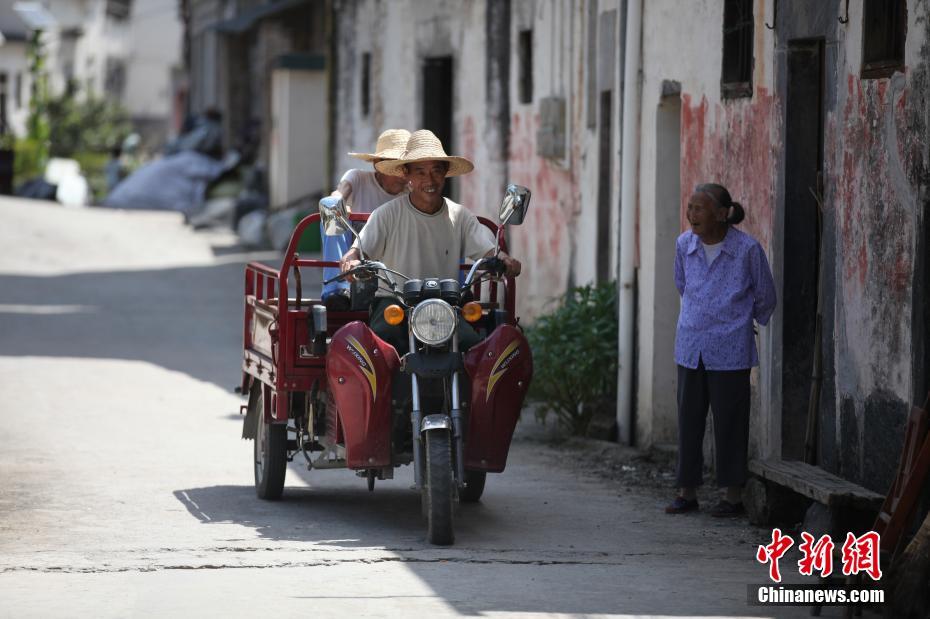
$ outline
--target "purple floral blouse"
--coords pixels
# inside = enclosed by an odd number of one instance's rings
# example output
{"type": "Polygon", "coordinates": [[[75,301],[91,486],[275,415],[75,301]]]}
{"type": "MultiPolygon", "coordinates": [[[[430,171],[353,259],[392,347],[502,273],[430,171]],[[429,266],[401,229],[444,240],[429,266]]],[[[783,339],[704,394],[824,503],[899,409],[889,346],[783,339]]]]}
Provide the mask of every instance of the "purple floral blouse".
{"type": "Polygon", "coordinates": [[[758,365],[758,354],[755,343],[753,321],[763,325],[767,324],[776,305],[776,294],[772,274],[763,249],[755,239],[738,229],[730,227],[723,241],[722,249],[714,261],[708,266],[699,237],[691,231],[684,232],[677,240],[675,267],[675,281],[682,300],[678,322],[675,349],[675,363],[695,370],[702,359],[706,370],[739,370],[758,365]]]}

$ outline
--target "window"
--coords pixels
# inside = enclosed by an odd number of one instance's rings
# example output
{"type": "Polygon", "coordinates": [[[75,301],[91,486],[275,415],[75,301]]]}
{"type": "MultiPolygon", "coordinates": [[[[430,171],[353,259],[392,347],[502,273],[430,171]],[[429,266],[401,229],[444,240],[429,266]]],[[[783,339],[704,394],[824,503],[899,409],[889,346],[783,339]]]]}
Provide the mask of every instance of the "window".
{"type": "Polygon", "coordinates": [[[723,98],[751,97],[752,93],[753,37],[753,0],[725,0],[724,9],[723,44],[723,62],[721,86],[723,98]]]}
{"type": "Polygon", "coordinates": [[[0,75],[0,135],[6,134],[7,128],[7,106],[8,98],[7,94],[8,78],[7,73],[3,72],[0,75]]]}
{"type": "Polygon", "coordinates": [[[370,112],[370,74],[371,54],[365,51],[362,55],[361,84],[361,110],[363,117],[367,117],[370,112]]]}
{"type": "Polygon", "coordinates": [[[132,0],[106,0],[106,15],[115,20],[124,20],[128,18],[131,10],[132,0]]]}
{"type": "Polygon", "coordinates": [[[533,79],[532,44],[532,30],[524,30],[519,32],[518,45],[519,77],[519,102],[525,104],[533,102],[533,79]]]}
{"type": "Polygon", "coordinates": [[[123,96],[126,78],[125,63],[119,59],[110,57],[106,59],[104,88],[106,95],[115,99],[119,99],[123,96]]]}
{"type": "Polygon", "coordinates": [[[907,26],[907,13],[906,0],[866,0],[864,8],[863,31],[863,53],[861,77],[866,79],[888,77],[896,71],[904,70],[904,50],[907,26]]]}
{"type": "Polygon", "coordinates": [[[15,77],[14,92],[14,101],[16,109],[20,109],[22,106],[22,91],[23,77],[22,72],[17,72],[15,77]]]}

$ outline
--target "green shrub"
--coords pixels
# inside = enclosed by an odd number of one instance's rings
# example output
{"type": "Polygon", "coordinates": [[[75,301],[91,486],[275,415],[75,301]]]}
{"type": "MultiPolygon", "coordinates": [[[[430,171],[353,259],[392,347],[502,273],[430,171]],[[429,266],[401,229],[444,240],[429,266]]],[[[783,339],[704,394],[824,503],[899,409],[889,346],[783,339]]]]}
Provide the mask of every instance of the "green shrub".
{"type": "Polygon", "coordinates": [[[593,414],[600,407],[613,407],[616,397],[618,345],[617,289],[614,281],[596,286],[590,285],[571,289],[554,311],[539,317],[527,333],[534,357],[534,375],[529,396],[538,403],[537,413],[543,420],[549,412],[553,412],[559,425],[574,435],[584,435],[593,414]]]}
{"type": "Polygon", "coordinates": [[[47,150],[44,145],[32,138],[23,138],[16,140],[14,148],[14,182],[16,186],[35,177],[43,175],[46,162],[47,150]]]}
{"type": "Polygon", "coordinates": [[[104,99],[92,98],[78,100],[74,95],[66,93],[49,101],[47,108],[50,127],[50,146],[52,156],[71,157],[80,152],[92,152],[105,153],[117,145],[133,130],[126,111],[118,104],[104,99]]]}
{"type": "Polygon", "coordinates": [[[93,152],[81,151],[73,154],[73,158],[79,163],[81,170],[87,181],[94,199],[101,200],[107,195],[107,188],[105,170],[106,165],[110,157],[109,153],[101,152],[93,152]]]}

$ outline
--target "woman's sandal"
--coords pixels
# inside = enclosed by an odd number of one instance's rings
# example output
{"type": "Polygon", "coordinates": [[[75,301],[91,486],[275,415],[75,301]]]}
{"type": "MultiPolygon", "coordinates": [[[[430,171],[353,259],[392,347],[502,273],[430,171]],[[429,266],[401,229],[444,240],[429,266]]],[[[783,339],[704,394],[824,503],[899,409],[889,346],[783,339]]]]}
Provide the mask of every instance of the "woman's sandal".
{"type": "Polygon", "coordinates": [[[688,500],[680,496],[673,499],[675,500],[664,509],[667,514],[680,514],[698,510],[699,506],[698,501],[695,499],[688,500]]]}

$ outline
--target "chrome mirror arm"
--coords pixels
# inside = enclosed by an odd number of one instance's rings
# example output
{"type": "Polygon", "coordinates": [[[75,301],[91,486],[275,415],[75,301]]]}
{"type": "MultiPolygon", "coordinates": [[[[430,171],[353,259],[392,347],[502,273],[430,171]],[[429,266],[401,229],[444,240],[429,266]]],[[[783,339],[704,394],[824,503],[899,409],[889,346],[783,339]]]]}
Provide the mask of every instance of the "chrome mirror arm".
{"type": "Polygon", "coordinates": [[[355,238],[358,242],[358,248],[361,261],[365,259],[364,253],[362,249],[360,236],[359,234],[348,220],[341,215],[338,215],[337,218],[347,229],[355,238]]]}
{"type": "MultiPolygon", "coordinates": [[[[473,283],[473,279],[476,272],[481,265],[485,262],[486,258],[481,258],[473,264],[467,276],[463,285],[463,288],[469,288],[473,283]]],[[[496,252],[499,253],[499,246],[496,252]]]]}

